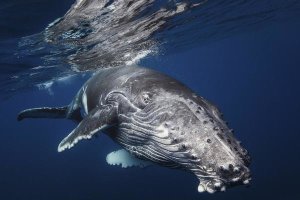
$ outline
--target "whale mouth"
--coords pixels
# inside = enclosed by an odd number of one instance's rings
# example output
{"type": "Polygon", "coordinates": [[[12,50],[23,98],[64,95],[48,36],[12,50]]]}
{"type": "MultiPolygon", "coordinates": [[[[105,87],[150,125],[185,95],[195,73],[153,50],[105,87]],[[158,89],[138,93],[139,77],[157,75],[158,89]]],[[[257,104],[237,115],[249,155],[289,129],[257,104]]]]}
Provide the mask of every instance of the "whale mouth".
{"type": "Polygon", "coordinates": [[[243,173],[239,176],[232,178],[228,180],[216,176],[208,177],[200,177],[199,180],[200,182],[198,186],[198,192],[200,193],[205,192],[205,191],[209,193],[222,192],[226,191],[227,188],[232,187],[238,185],[244,184],[245,185],[249,185],[251,180],[250,174],[246,172],[244,173],[243,173]]]}
{"type": "Polygon", "coordinates": [[[226,185],[223,180],[217,179],[213,179],[209,180],[203,179],[201,180],[200,178],[200,182],[198,186],[198,192],[201,193],[207,191],[209,193],[214,193],[218,191],[225,191],[226,189],[226,185]]]}

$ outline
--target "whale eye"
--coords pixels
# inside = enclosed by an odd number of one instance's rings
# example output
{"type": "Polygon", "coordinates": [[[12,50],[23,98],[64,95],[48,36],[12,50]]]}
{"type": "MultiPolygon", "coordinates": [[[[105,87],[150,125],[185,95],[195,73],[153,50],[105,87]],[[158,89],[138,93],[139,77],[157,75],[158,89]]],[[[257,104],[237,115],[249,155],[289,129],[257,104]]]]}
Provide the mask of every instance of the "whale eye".
{"type": "Polygon", "coordinates": [[[152,100],[150,93],[145,93],[143,94],[142,95],[142,100],[144,104],[149,104],[152,100]]]}

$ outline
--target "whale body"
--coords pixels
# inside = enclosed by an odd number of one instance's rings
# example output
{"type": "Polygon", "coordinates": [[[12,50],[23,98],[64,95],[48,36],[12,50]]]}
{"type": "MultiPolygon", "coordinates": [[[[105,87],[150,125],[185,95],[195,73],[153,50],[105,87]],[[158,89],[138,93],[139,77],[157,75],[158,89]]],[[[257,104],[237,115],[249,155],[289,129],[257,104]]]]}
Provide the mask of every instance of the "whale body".
{"type": "Polygon", "coordinates": [[[212,193],[216,191],[223,191],[227,188],[235,185],[248,184],[251,178],[249,169],[250,157],[247,152],[240,144],[228,127],[217,107],[202,97],[196,94],[182,83],[166,75],[150,69],[136,66],[128,66],[104,69],[92,76],[82,87],[69,105],[55,108],[45,107],[28,109],[19,113],[18,120],[26,118],[67,118],[75,121],[79,124],[69,135],[62,140],[58,147],[59,152],[72,148],[78,141],[91,138],[101,132],[109,136],[133,156],[139,159],[167,167],[185,170],[195,174],[199,181],[198,191],[212,193]]]}

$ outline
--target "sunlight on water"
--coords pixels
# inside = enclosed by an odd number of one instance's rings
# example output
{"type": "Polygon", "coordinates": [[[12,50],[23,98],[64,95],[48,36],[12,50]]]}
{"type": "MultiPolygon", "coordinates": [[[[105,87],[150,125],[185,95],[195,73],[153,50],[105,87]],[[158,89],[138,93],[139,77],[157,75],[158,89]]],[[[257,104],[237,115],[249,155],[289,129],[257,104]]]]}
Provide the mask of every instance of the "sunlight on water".
{"type": "Polygon", "coordinates": [[[299,1],[294,0],[278,1],[271,2],[266,0],[258,1],[253,0],[247,1],[239,0],[235,1],[183,0],[156,1],[152,0],[138,0],[134,1],[114,0],[77,0],[70,8],[65,15],[49,24],[41,33],[13,40],[6,44],[0,44],[11,48],[3,51],[3,62],[7,63],[8,72],[3,74],[0,80],[2,84],[0,90],[7,94],[38,85],[56,81],[58,79],[78,73],[110,67],[134,64],[138,64],[145,56],[162,55],[176,52],[219,39],[241,32],[265,26],[273,21],[282,20],[299,12],[299,1]],[[18,49],[11,49],[12,46],[18,46],[18,49]]]}

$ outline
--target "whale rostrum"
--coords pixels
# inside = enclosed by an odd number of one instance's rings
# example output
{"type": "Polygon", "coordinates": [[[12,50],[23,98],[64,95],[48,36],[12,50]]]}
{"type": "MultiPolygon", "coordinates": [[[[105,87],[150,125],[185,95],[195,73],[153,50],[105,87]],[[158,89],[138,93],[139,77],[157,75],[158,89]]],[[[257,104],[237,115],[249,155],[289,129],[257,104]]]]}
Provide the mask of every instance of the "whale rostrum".
{"type": "Polygon", "coordinates": [[[197,95],[182,83],[166,75],[150,69],[134,66],[128,66],[104,69],[94,74],[82,87],[69,105],[55,108],[44,107],[28,109],[19,113],[18,120],[29,118],[68,118],[79,124],[69,135],[62,140],[58,147],[59,152],[72,148],[78,141],[91,138],[95,135],[101,133],[106,134],[136,158],[163,166],[185,170],[195,174],[199,181],[198,191],[213,193],[217,191],[224,191],[229,187],[242,184],[248,184],[251,179],[249,167],[250,163],[250,157],[228,127],[217,107],[202,97],[197,95]]]}

